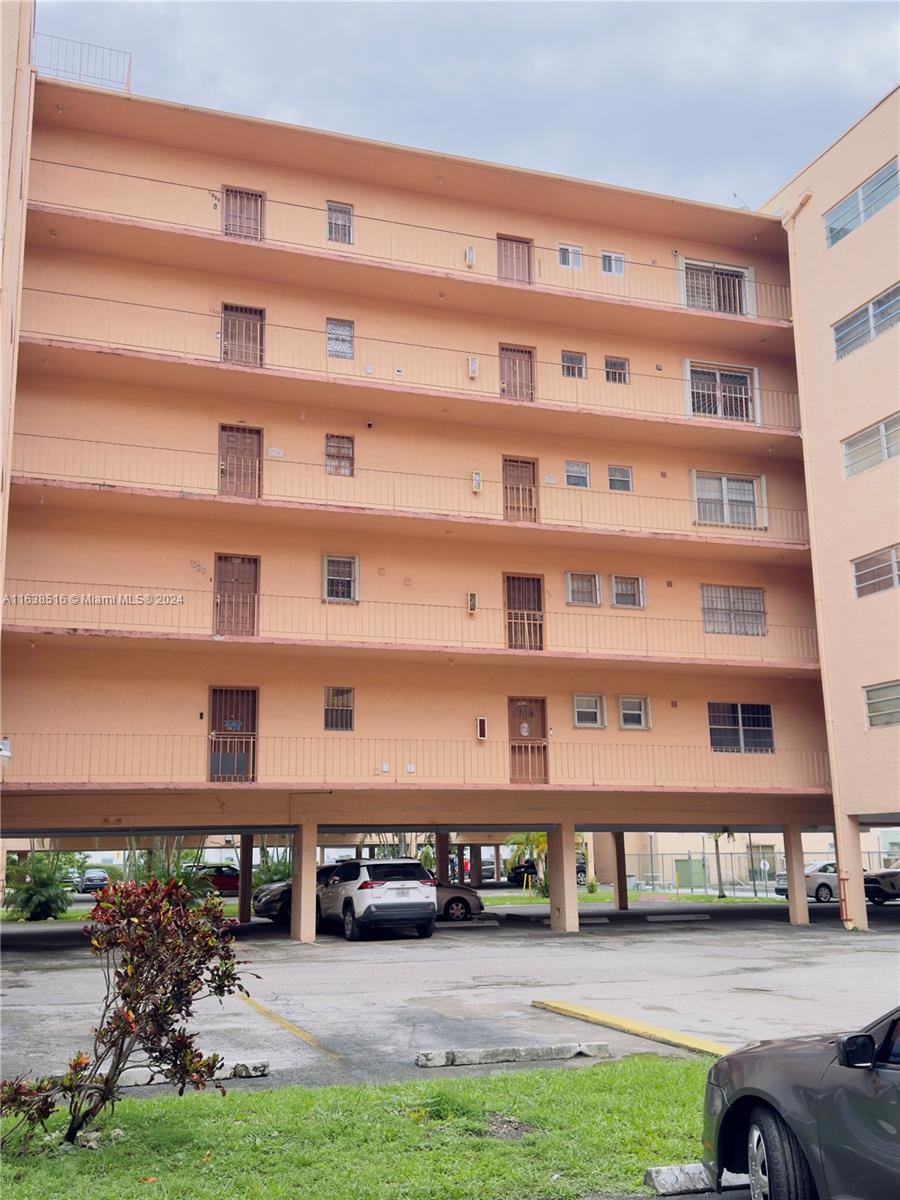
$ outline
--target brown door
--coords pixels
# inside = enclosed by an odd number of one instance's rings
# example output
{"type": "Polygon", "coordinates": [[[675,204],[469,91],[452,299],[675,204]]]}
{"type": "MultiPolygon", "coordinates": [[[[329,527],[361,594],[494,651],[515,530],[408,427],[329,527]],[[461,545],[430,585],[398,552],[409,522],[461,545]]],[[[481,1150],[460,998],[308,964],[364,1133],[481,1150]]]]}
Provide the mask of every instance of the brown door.
{"type": "Polygon", "coordinates": [[[256,308],[227,304],[223,304],[221,338],[222,360],[248,366],[261,367],[263,363],[265,310],[256,308]]]}
{"type": "Polygon", "coordinates": [[[258,498],[260,493],[262,430],[238,426],[221,425],[219,433],[219,455],[220,459],[219,492],[224,495],[258,498]]]}
{"type": "Polygon", "coordinates": [[[257,635],[259,559],[255,557],[216,555],[215,568],[215,634],[257,635]]]}
{"type": "Polygon", "coordinates": [[[211,688],[210,697],[210,782],[251,782],[256,780],[257,708],[258,693],[256,688],[211,688]]]}
{"type": "Polygon", "coordinates": [[[500,387],[501,395],[511,399],[529,401],[534,400],[534,383],[533,350],[526,348],[502,345],[499,347],[500,387]]]}
{"type": "Polygon", "coordinates": [[[505,581],[508,648],[522,650],[543,650],[543,624],[544,618],[542,598],[542,577],[528,577],[507,575],[505,581]]]}
{"type": "Polygon", "coordinates": [[[536,460],[507,457],[503,457],[504,520],[516,522],[537,522],[537,465],[536,460]]]}
{"type": "Polygon", "coordinates": [[[546,702],[544,698],[508,698],[511,782],[548,783],[546,702]]]}
{"type": "Polygon", "coordinates": [[[527,240],[497,236],[498,278],[523,283],[532,283],[531,265],[532,248],[531,242],[527,240]]]}

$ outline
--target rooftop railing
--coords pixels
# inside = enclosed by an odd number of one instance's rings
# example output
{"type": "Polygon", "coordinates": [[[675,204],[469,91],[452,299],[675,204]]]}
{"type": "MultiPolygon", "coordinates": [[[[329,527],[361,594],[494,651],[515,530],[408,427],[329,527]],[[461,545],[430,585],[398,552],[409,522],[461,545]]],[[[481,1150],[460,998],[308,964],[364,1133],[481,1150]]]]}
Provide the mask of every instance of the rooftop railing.
{"type": "Polygon", "coordinates": [[[417,267],[525,288],[537,286],[562,292],[626,301],[642,301],[732,316],[790,320],[790,286],[760,278],[741,268],[718,268],[713,264],[683,265],[639,261],[618,252],[587,253],[584,249],[529,243],[512,271],[498,244],[506,239],[342,211],[339,221],[328,208],[276,199],[256,192],[224,188],[219,180],[199,185],[39,158],[31,164],[31,199],[77,211],[144,221],[189,232],[213,234],[275,247],[313,250],[400,267],[417,267]]]}
{"type": "Polygon", "coordinates": [[[318,330],[232,316],[25,287],[22,294],[22,335],[113,350],[128,350],[158,357],[257,370],[293,372],[325,381],[360,384],[517,403],[544,403],[575,411],[688,418],[701,427],[712,422],[734,428],[766,427],[795,431],[800,427],[796,393],[750,387],[737,405],[711,391],[709,381],[633,373],[626,359],[592,365],[589,359],[576,371],[559,361],[545,361],[532,357],[512,363],[498,348],[486,349],[484,344],[451,348],[364,337],[355,329],[341,338],[318,330]]]}
{"type": "Polygon", "coordinates": [[[477,606],[473,612],[463,600],[455,605],[363,600],[357,603],[328,603],[319,595],[281,595],[103,582],[6,578],[3,621],[6,626],[207,637],[237,637],[347,645],[371,645],[413,649],[422,647],[491,652],[531,649],[536,653],[569,653],[592,656],[619,655],[653,659],[679,658],[814,665],[818,656],[815,628],[766,624],[764,613],[735,617],[731,632],[720,632],[727,617],[717,613],[707,621],[655,616],[638,609],[594,607],[523,614],[505,609],[477,606]],[[524,626],[532,636],[522,642],[524,626]]]}
{"type": "MultiPolygon", "coordinates": [[[[513,779],[518,767],[516,748],[503,741],[362,738],[350,732],[317,737],[235,735],[227,746],[203,733],[29,732],[9,733],[11,756],[3,770],[5,785],[76,786],[196,785],[206,782],[283,787],[301,784],[392,786],[509,786],[528,789],[544,781],[513,779]]],[[[592,730],[580,741],[548,741],[541,759],[547,787],[708,789],[827,789],[829,781],[827,751],[819,749],[778,749],[772,753],[716,753],[707,745],[666,745],[651,743],[647,734],[592,730]]]]}
{"type": "Polygon", "coordinates": [[[129,52],[47,34],[35,33],[33,38],[32,63],[41,75],[113,89],[129,93],[131,89],[132,56],[129,52]]]}
{"type": "MultiPolygon", "coordinates": [[[[732,517],[711,502],[682,497],[656,497],[637,493],[541,484],[526,489],[485,475],[443,476],[355,468],[352,476],[327,474],[324,463],[307,463],[269,457],[253,461],[253,495],[242,492],[243,498],[406,514],[450,516],[538,526],[714,536],[761,542],[808,543],[808,522],[805,510],[772,507],[759,501],[732,517]]],[[[13,438],[13,473],[21,479],[57,480],[211,497],[230,494],[219,453],[152,446],[140,446],[19,433],[13,438]]]]}

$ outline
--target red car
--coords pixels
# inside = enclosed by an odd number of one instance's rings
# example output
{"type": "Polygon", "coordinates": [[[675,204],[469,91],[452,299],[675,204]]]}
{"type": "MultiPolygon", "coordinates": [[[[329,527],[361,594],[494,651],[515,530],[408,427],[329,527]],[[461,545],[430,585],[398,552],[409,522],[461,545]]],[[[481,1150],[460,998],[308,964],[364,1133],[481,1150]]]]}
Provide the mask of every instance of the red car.
{"type": "Polygon", "coordinates": [[[201,863],[196,869],[208,882],[208,889],[223,894],[237,895],[239,890],[239,881],[240,875],[238,867],[231,864],[201,863]]]}

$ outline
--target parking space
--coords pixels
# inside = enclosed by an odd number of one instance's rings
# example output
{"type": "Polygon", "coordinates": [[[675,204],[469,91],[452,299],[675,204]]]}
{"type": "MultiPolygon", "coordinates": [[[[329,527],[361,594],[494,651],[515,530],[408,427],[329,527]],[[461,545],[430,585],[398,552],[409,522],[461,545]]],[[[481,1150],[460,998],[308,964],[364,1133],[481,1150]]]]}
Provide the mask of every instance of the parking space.
{"type": "MultiPolygon", "coordinates": [[[[885,919],[869,934],[847,934],[833,918],[799,931],[785,923],[745,917],[736,935],[735,919],[666,923],[635,920],[588,925],[580,937],[557,935],[543,925],[440,926],[433,940],[386,933],[356,944],[331,935],[308,947],[290,941],[276,925],[257,923],[242,932],[241,955],[259,979],[247,979],[254,1005],[234,996],[221,1005],[205,1001],[198,1012],[202,1046],[232,1061],[270,1062],[272,1084],[395,1080],[422,1075],[413,1060],[420,1050],[608,1039],[615,1053],[678,1051],[532,1008],[533,1000],[562,1000],[734,1046],[752,1039],[859,1026],[896,1002],[900,980],[896,920],[885,919]]],[[[26,937],[20,925],[5,941],[3,984],[3,1073],[54,1071],[87,1040],[100,994],[99,972],[75,931],[58,927],[45,936],[26,937]]]]}

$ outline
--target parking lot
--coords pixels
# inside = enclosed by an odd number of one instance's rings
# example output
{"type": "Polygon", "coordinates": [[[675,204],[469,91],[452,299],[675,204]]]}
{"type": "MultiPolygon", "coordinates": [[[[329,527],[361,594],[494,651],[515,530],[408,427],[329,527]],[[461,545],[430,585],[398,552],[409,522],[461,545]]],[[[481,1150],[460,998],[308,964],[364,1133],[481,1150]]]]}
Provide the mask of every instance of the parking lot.
{"type": "MultiPolygon", "coordinates": [[[[900,910],[883,910],[871,933],[845,933],[834,911],[819,915],[809,929],[795,929],[779,918],[733,910],[705,920],[683,910],[671,921],[647,920],[645,915],[587,925],[580,936],[554,934],[541,923],[441,926],[431,941],[386,933],[356,944],[328,935],[310,947],[293,943],[274,924],[255,922],[241,931],[240,952],[246,963],[252,1004],[237,996],[198,1007],[201,1046],[232,1061],[270,1062],[269,1084],[399,1080],[423,1074],[413,1063],[419,1050],[607,1040],[616,1054],[646,1051],[677,1053],[675,1049],[533,1008],[533,1000],[560,1000],[735,1046],[754,1039],[860,1026],[897,1002],[900,991],[900,910]]],[[[2,1074],[53,1072],[87,1041],[100,996],[100,974],[76,928],[31,932],[19,925],[4,937],[2,1074]]]]}

